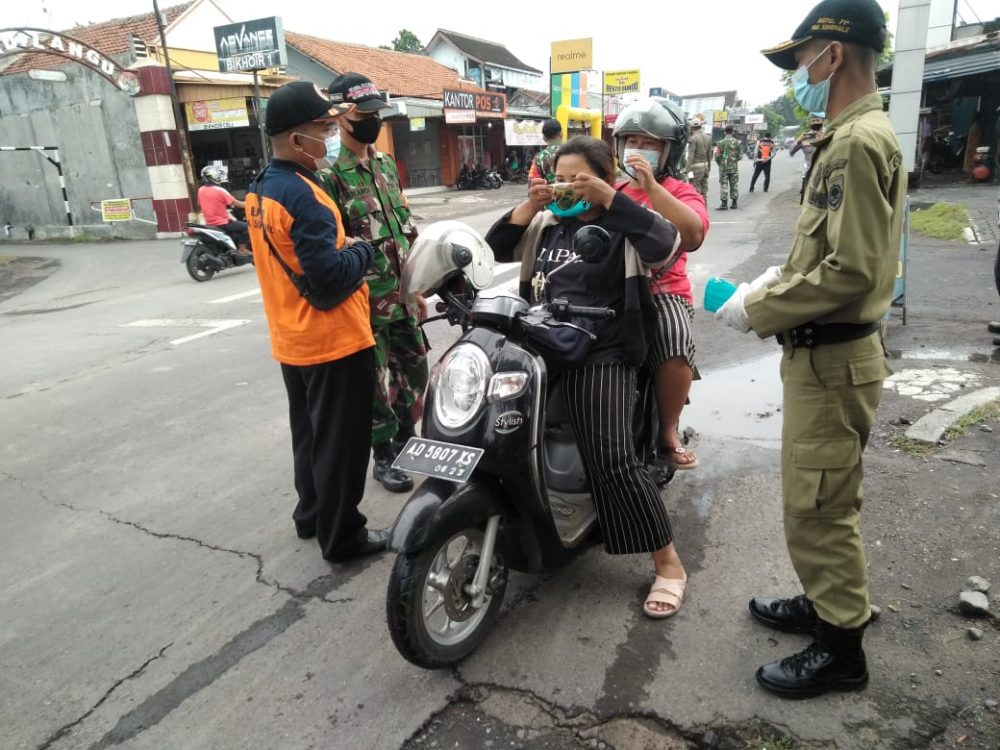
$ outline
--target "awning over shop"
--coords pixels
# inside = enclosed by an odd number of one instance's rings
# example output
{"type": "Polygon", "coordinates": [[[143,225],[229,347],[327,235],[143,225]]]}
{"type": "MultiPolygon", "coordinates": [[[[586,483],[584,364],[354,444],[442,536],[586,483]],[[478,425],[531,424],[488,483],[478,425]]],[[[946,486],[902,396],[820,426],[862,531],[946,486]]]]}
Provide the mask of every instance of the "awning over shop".
{"type": "Polygon", "coordinates": [[[928,82],[983,74],[1000,70],[1000,47],[976,51],[959,57],[937,60],[932,58],[925,61],[923,81],[928,82]]]}
{"type": "MultiPolygon", "coordinates": [[[[174,82],[178,85],[178,98],[181,103],[229,98],[246,97],[254,97],[253,78],[251,74],[233,74],[214,71],[178,70],[174,73],[174,82]]],[[[277,87],[293,79],[289,77],[274,78],[267,76],[261,76],[259,84],[262,97],[266,97],[277,87]]]]}

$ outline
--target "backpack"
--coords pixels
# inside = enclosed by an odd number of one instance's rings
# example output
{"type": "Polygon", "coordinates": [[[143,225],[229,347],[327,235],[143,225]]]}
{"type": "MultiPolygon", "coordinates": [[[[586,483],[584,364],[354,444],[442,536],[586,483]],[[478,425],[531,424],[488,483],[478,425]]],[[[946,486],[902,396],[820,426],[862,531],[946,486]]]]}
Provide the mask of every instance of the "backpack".
{"type": "Polygon", "coordinates": [[[774,147],[774,143],[769,141],[759,141],[760,157],[761,160],[768,160],[771,156],[774,147]]]}

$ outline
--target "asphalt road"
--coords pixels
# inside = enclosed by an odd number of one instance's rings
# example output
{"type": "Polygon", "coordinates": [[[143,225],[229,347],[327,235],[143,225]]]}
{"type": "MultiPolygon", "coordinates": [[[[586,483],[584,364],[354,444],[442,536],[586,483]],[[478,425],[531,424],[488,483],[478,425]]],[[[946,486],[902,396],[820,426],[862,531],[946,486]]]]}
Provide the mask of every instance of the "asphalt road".
{"type": "MultiPolygon", "coordinates": [[[[540,577],[514,576],[500,624],[482,648],[453,672],[423,672],[398,657],[385,628],[385,587],[392,559],[388,556],[333,568],[321,559],[314,543],[297,540],[290,517],[294,499],[286,398],[268,342],[253,268],[231,270],[202,285],[192,282],[179,262],[179,241],[19,248],[4,251],[59,259],[59,271],[0,305],[0,644],[0,748],[306,748],[487,747],[466,725],[486,720],[462,707],[490,693],[496,747],[562,747],[531,739],[552,722],[621,722],[618,747],[642,747],[642,716],[688,732],[760,719],[786,727],[805,741],[838,737],[846,721],[874,721],[876,712],[862,698],[812,702],[794,707],[759,692],[752,679],[755,666],[790,649],[747,621],[742,608],[750,594],[797,590],[781,536],[777,464],[778,398],[774,347],[718,329],[707,314],[699,315],[699,354],[706,380],[696,384],[684,422],[699,430],[702,467],[675,480],[664,494],[691,581],[683,612],[668,622],[647,621],[639,612],[652,572],[648,559],[587,552],[568,568],[540,577]]],[[[717,214],[708,240],[688,266],[699,292],[708,276],[760,271],[787,250],[787,242],[761,247],[761,237],[790,236],[791,228],[770,226],[777,208],[794,204],[799,162],[780,154],[769,194],[743,195],[740,210],[717,214]]],[[[487,197],[455,204],[427,195],[413,201],[423,221],[460,215],[483,231],[524,188],[512,185],[487,197]]],[[[405,500],[370,481],[363,508],[373,526],[389,526],[405,500]]],[[[434,357],[440,356],[455,334],[441,323],[429,327],[434,357]]]]}

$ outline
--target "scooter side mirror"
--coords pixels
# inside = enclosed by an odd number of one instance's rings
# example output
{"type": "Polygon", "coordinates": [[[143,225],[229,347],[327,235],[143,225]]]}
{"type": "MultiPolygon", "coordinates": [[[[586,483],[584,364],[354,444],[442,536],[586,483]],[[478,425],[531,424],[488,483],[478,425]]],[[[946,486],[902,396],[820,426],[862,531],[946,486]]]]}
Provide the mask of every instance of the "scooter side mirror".
{"type": "Polygon", "coordinates": [[[577,231],[574,236],[574,249],[584,262],[592,263],[601,261],[609,254],[611,246],[611,238],[609,233],[600,226],[592,225],[586,225],[577,231]]]}

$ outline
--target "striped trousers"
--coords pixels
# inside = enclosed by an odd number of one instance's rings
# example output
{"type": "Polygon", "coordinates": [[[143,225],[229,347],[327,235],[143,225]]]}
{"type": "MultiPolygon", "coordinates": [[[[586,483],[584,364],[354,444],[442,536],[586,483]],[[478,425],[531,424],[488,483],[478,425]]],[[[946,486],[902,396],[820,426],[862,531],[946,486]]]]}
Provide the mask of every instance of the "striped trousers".
{"type": "Polygon", "coordinates": [[[564,386],[569,417],[591,483],[594,501],[606,551],[610,554],[632,554],[655,551],[669,544],[673,537],[668,517],[659,492],[644,465],[639,462],[634,446],[632,434],[637,368],[623,363],[605,363],[569,370],[564,375],[564,386]]]}

